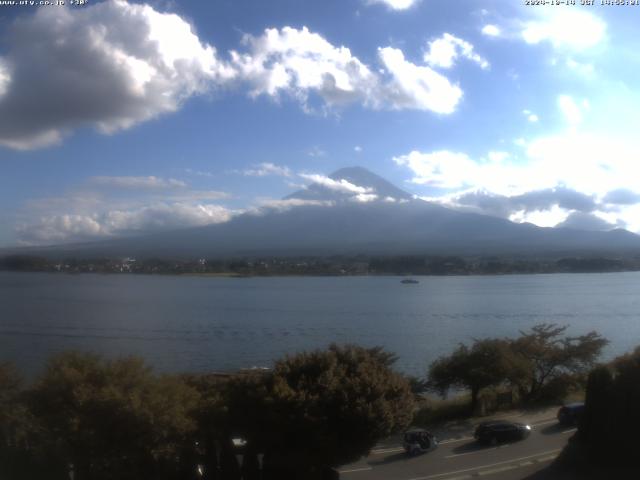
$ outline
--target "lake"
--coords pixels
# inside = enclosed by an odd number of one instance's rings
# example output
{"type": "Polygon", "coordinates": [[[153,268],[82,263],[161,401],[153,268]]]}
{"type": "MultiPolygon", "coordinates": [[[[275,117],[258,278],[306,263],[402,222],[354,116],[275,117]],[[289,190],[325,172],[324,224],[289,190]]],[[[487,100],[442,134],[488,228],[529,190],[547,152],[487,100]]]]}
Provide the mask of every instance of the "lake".
{"type": "Polygon", "coordinates": [[[450,351],[459,343],[490,336],[513,336],[541,321],[570,325],[570,334],[581,334],[596,329],[612,342],[605,351],[605,359],[624,352],[640,343],[640,273],[524,275],[460,277],[418,277],[420,284],[402,285],[399,277],[319,277],[219,278],[215,277],[22,273],[0,272],[0,361],[13,360],[28,377],[40,371],[49,354],[68,349],[90,350],[109,356],[135,354],[145,358],[159,371],[224,371],[257,366],[270,366],[273,360],[287,353],[325,347],[332,342],[355,343],[367,346],[381,345],[400,356],[396,368],[414,375],[423,374],[431,360],[450,351]]]}

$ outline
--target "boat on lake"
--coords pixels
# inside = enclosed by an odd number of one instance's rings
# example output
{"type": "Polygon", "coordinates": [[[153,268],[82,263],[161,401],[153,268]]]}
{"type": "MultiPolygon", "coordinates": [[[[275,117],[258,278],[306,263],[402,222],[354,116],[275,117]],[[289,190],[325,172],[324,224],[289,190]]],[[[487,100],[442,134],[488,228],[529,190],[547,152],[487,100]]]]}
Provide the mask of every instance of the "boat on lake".
{"type": "Polygon", "coordinates": [[[406,278],[400,281],[402,282],[400,283],[405,284],[418,284],[419,282],[418,280],[409,278],[406,278]]]}

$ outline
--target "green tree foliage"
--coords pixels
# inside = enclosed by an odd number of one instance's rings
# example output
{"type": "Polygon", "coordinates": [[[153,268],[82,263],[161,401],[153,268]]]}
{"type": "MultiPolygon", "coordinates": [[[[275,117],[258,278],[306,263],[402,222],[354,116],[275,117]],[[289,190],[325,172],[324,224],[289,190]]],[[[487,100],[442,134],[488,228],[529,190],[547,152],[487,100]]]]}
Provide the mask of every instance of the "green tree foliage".
{"type": "Polygon", "coordinates": [[[428,383],[431,389],[445,395],[451,388],[466,389],[471,392],[471,411],[477,411],[479,393],[485,388],[503,385],[511,385],[517,388],[522,399],[526,401],[534,401],[546,398],[558,399],[563,397],[568,389],[589,371],[608,342],[595,331],[576,337],[564,336],[567,327],[544,323],[535,326],[515,339],[490,339],[476,340],[469,346],[462,344],[449,355],[439,358],[430,365],[428,376],[428,383]]]}
{"type": "Polygon", "coordinates": [[[51,358],[42,374],[30,388],[24,390],[11,368],[0,365],[0,478],[15,480],[38,478],[66,480],[72,467],[75,480],[136,480],[144,478],[159,480],[196,480],[196,469],[202,469],[205,480],[306,479],[323,478],[330,468],[354,460],[367,453],[379,439],[405,427],[413,419],[413,396],[406,378],[390,369],[396,357],[380,348],[332,345],[329,349],[285,357],[271,371],[223,377],[214,375],[158,376],[137,357],[108,360],[92,354],[75,352],[62,353],[51,358]],[[16,448],[16,413],[20,409],[24,412],[26,441],[16,448]],[[233,445],[233,438],[241,438],[247,441],[243,449],[233,445]],[[236,458],[240,452],[245,457],[241,466],[236,458]]]}
{"type": "Polygon", "coordinates": [[[594,331],[577,337],[564,336],[568,327],[545,323],[532,327],[528,332],[521,332],[521,336],[512,342],[512,349],[525,363],[527,371],[518,378],[514,378],[514,382],[525,400],[536,400],[543,394],[546,386],[552,381],[568,374],[585,374],[592,368],[608,341],[594,331]]]}
{"type": "Polygon", "coordinates": [[[471,394],[471,411],[475,412],[478,405],[478,396],[483,388],[500,385],[513,375],[513,369],[517,362],[517,358],[513,354],[508,341],[500,339],[486,339],[482,340],[475,340],[471,346],[460,344],[456,350],[450,355],[441,357],[432,363],[429,369],[429,387],[445,396],[451,387],[468,389],[471,394]]]}
{"type": "Polygon", "coordinates": [[[312,478],[325,467],[337,466],[357,459],[368,452],[379,439],[406,427],[411,420],[413,411],[413,397],[406,379],[389,368],[394,357],[380,349],[368,349],[351,345],[343,346],[331,345],[327,351],[317,351],[290,356],[277,362],[268,380],[268,396],[264,405],[268,410],[266,417],[271,424],[268,444],[261,445],[265,450],[265,460],[276,468],[284,462],[294,465],[298,478],[312,478]]]}
{"type": "Polygon", "coordinates": [[[409,383],[410,388],[416,399],[420,399],[422,394],[429,390],[429,385],[428,381],[422,378],[415,376],[407,376],[406,378],[409,383]]]}
{"type": "Polygon", "coordinates": [[[140,359],[130,358],[108,361],[92,354],[70,352],[53,357],[30,395],[32,411],[41,426],[45,438],[43,442],[63,465],[72,464],[76,480],[95,479],[136,479],[146,477],[152,472],[155,478],[168,478],[179,469],[179,460],[196,427],[190,412],[197,406],[198,396],[197,391],[176,378],[154,376],[151,371],[140,359]]]}

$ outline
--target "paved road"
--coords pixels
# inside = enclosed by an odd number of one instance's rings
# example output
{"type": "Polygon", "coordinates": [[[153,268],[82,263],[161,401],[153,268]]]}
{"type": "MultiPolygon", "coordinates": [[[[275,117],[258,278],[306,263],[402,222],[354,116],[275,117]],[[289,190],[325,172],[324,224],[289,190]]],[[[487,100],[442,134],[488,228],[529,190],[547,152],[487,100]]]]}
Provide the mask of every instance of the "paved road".
{"type": "Polygon", "coordinates": [[[471,432],[461,438],[442,441],[438,449],[419,456],[407,457],[400,446],[379,449],[372,451],[371,455],[358,462],[341,468],[341,479],[348,480],[461,480],[480,476],[490,478],[515,480],[524,478],[534,472],[547,466],[558,454],[576,429],[560,427],[554,418],[538,419],[532,423],[533,430],[529,438],[522,441],[491,447],[483,447],[477,444],[471,436],[471,432]]]}

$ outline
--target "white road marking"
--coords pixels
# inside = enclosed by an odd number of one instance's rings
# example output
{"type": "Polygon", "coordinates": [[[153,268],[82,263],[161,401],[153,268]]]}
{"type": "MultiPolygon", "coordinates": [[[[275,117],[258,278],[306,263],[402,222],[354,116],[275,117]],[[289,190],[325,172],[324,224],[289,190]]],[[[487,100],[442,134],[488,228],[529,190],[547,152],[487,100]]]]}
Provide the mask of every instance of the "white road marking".
{"type": "Polygon", "coordinates": [[[562,434],[566,434],[575,432],[578,429],[574,428],[572,429],[566,430],[561,432],[562,434]]]}
{"type": "Polygon", "coordinates": [[[352,473],[364,471],[367,471],[372,470],[372,467],[368,466],[370,467],[365,467],[349,469],[345,470],[339,470],[339,474],[352,473]]]}
{"type": "MultiPolygon", "coordinates": [[[[488,469],[502,465],[515,463],[532,458],[546,455],[555,454],[561,451],[559,447],[558,449],[543,452],[523,457],[516,458],[491,464],[478,466],[455,471],[420,477],[412,478],[408,480],[426,480],[443,477],[445,476],[474,471],[479,471],[484,469],[488,469]]],[[[544,457],[548,459],[553,457],[544,457]]]]}

